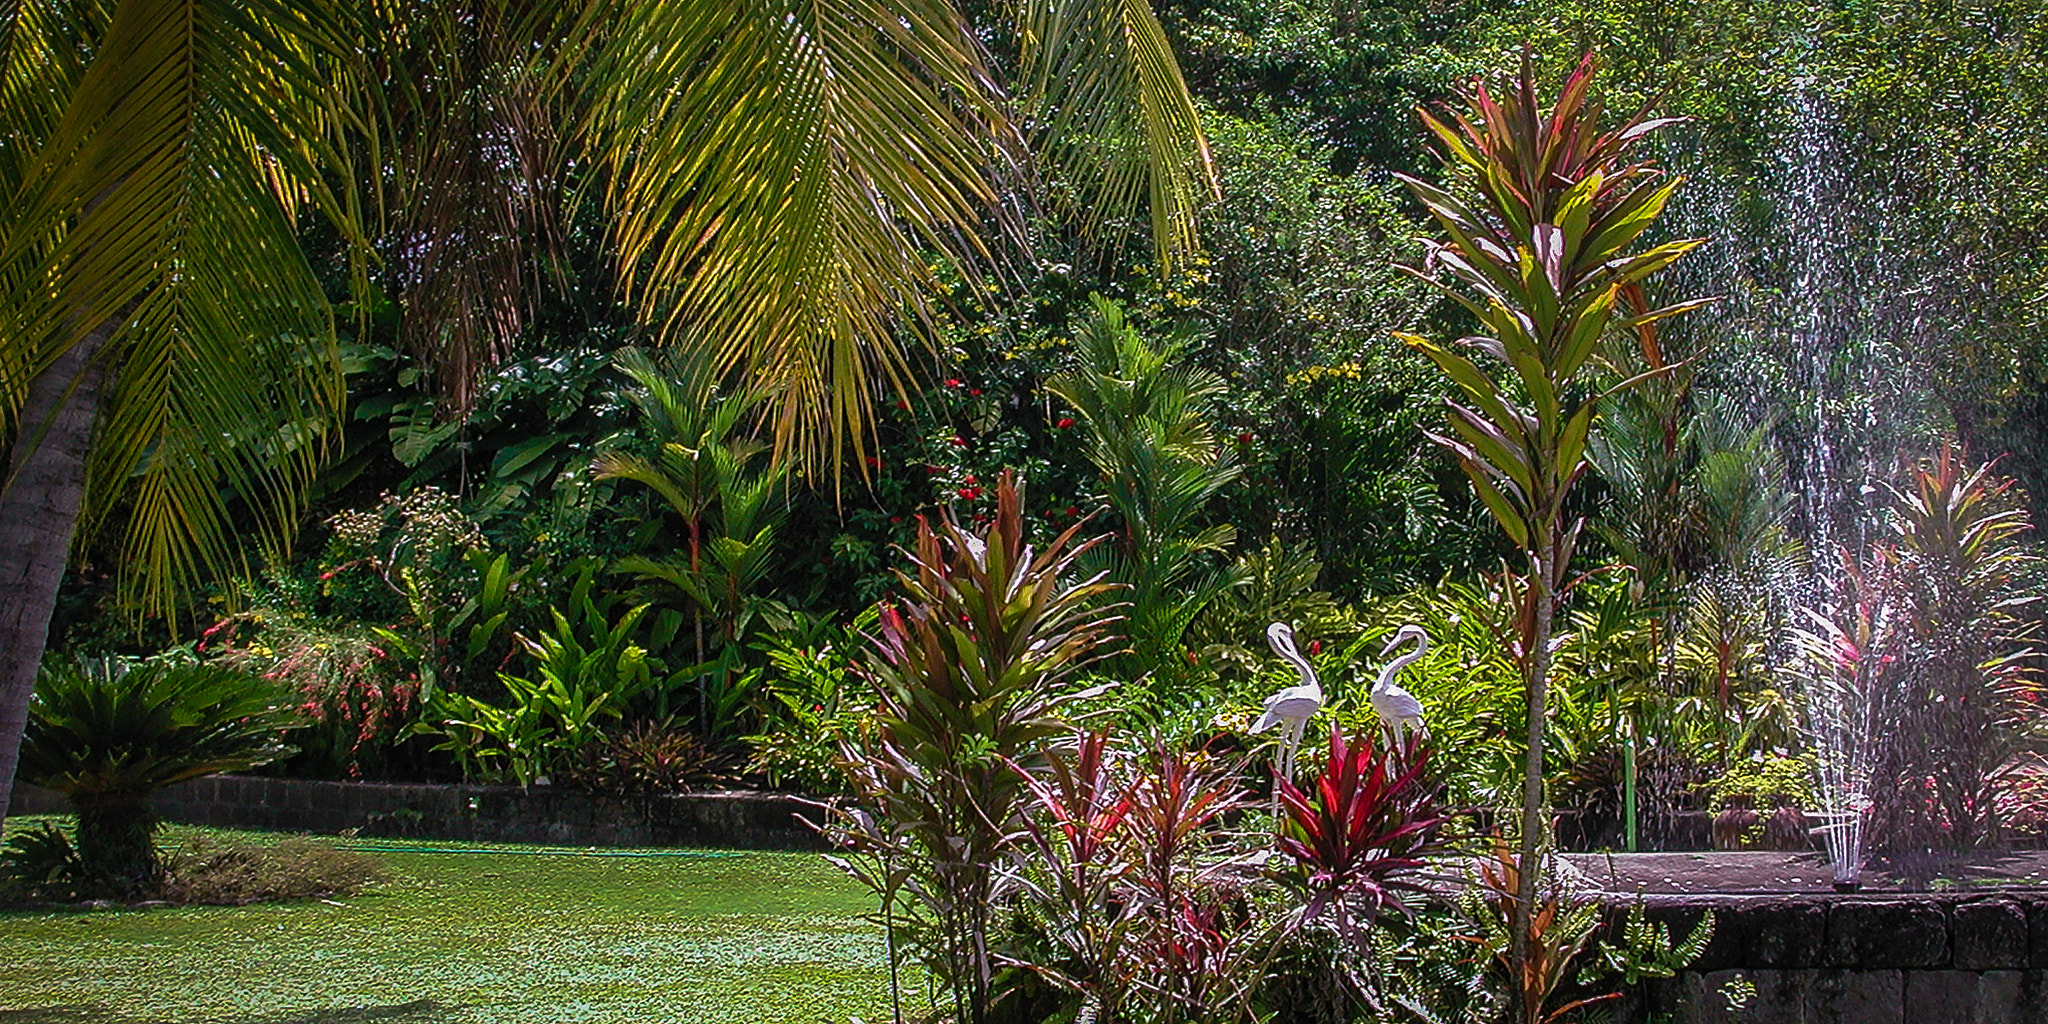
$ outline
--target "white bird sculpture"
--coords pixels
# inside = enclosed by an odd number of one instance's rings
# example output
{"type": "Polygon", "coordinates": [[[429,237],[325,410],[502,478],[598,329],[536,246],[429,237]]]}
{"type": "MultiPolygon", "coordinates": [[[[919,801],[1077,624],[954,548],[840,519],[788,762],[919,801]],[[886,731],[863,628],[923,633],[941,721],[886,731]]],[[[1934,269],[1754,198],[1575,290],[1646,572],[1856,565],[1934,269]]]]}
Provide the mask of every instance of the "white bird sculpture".
{"type": "Polygon", "coordinates": [[[1272,649],[1295,668],[1302,682],[1298,685],[1282,688],[1265,699],[1264,712],[1251,728],[1254,733],[1263,732],[1277,725],[1285,725],[1278,767],[1281,778],[1292,779],[1295,761],[1305,724],[1322,706],[1324,696],[1311,664],[1295,647],[1292,627],[1284,622],[1274,622],[1267,628],[1267,638],[1272,649]]]}
{"type": "Polygon", "coordinates": [[[1422,626],[1410,623],[1402,626],[1386,644],[1382,652],[1383,656],[1409,640],[1415,641],[1415,648],[1410,652],[1394,659],[1382,669],[1369,693],[1370,702],[1385,728],[1389,730],[1397,747],[1401,744],[1405,731],[1411,729],[1426,737],[1422,705],[1412,694],[1394,682],[1395,677],[1409,665],[1423,657],[1431,640],[1422,626]]]}

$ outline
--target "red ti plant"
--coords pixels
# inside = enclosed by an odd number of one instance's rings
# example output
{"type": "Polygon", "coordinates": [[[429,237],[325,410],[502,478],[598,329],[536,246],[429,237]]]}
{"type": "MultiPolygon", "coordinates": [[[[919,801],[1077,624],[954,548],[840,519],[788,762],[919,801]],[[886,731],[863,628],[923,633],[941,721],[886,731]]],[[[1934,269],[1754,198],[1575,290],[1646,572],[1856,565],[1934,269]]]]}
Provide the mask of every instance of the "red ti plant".
{"type": "MultiPolygon", "coordinates": [[[[1113,587],[1098,576],[1074,581],[1075,559],[1097,541],[1076,543],[1077,524],[1039,552],[1026,541],[1017,482],[1007,472],[998,485],[995,518],[977,536],[950,520],[920,524],[910,572],[898,572],[901,605],[885,608],[863,669],[879,697],[871,735],[842,749],[843,766],[861,802],[876,812],[872,817],[844,813],[828,834],[839,843],[907,872],[901,886],[875,886],[886,902],[906,893],[908,901],[884,909],[953,999],[955,1020],[975,1024],[988,1014],[995,961],[989,938],[998,910],[996,869],[1014,847],[1028,786],[1012,765],[1036,761],[1051,741],[1068,733],[1079,703],[1101,691],[1071,685],[1074,671],[1108,651],[1117,606],[1102,599],[1113,587]]],[[[891,876],[886,872],[861,876],[871,884],[891,876]]]]}
{"type": "Polygon", "coordinates": [[[1327,765],[1321,779],[1307,792],[1284,777],[1276,780],[1284,813],[1277,848],[1291,863],[1281,878],[1305,896],[1298,923],[1328,924],[1347,939],[1386,911],[1410,915],[1402,894],[1424,891],[1415,878],[1426,857],[1446,849],[1439,828],[1448,818],[1438,802],[1439,787],[1427,772],[1429,751],[1417,734],[1409,734],[1399,751],[1366,741],[1348,742],[1335,726],[1330,735],[1327,765]]]}
{"type": "Polygon", "coordinates": [[[1115,1019],[1130,981],[1126,965],[1131,920],[1119,912],[1132,866],[1123,854],[1124,826],[1133,805],[1122,760],[1104,732],[1082,733],[1071,755],[1051,755],[1042,774],[1013,763],[1013,770],[1030,788],[1037,811],[1025,816],[1022,832],[1025,854],[1014,879],[1022,897],[1037,913],[1054,956],[1008,955],[1004,963],[1030,971],[1061,990],[1081,996],[1083,1011],[1098,1019],[1115,1019]]]}
{"type": "Polygon", "coordinates": [[[1041,772],[1016,772],[1027,779],[1037,805],[1024,823],[1024,849],[1016,864],[1014,892],[1042,932],[1037,941],[1007,953],[1003,962],[1029,971],[1081,1000],[1074,1019],[1098,1021],[1143,1020],[1162,1022],[1236,1020],[1250,1017],[1249,997],[1264,975],[1275,931],[1256,924],[1227,877],[1237,864],[1218,855],[1219,817],[1242,807],[1233,767],[1157,744],[1142,758],[1122,754],[1100,733],[1081,736],[1072,755],[1052,755],[1041,772]]]}
{"type": "Polygon", "coordinates": [[[1249,1017],[1249,999],[1260,982],[1274,947],[1274,930],[1258,928],[1240,902],[1230,897],[1229,861],[1214,862],[1220,817],[1245,807],[1236,782],[1236,766],[1220,763],[1208,754],[1175,751],[1156,741],[1151,755],[1157,766],[1141,773],[1130,790],[1131,809],[1126,826],[1125,855],[1132,867],[1125,914],[1134,917],[1131,974],[1138,992],[1151,1003],[1152,1019],[1164,1022],[1243,1019],[1249,1017]]]}

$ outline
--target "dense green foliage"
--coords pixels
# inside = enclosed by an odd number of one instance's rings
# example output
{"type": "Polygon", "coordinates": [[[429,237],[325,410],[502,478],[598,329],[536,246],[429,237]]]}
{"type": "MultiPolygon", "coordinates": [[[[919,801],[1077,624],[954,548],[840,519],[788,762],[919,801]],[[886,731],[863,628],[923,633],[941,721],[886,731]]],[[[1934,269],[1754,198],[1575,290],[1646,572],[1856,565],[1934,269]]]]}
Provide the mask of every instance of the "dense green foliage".
{"type": "MultiPolygon", "coordinates": [[[[1129,204],[1093,210],[1088,196],[1145,192],[1132,179],[1079,181],[1092,127],[1055,80],[1074,54],[1029,50],[985,4],[962,7],[989,27],[991,67],[1042,106],[1018,124],[1080,132],[1029,139],[1041,185],[970,259],[923,224],[924,259],[893,263],[901,351],[794,383],[729,370],[762,336],[665,350],[689,317],[625,300],[661,295],[711,302],[712,323],[819,302],[765,285],[811,265],[795,257],[722,298],[703,290],[757,264],[650,223],[632,239],[554,203],[570,192],[677,200],[669,184],[617,163],[515,181],[432,161],[458,123],[512,141],[512,109],[478,106],[488,89],[393,92],[399,126],[421,134],[393,153],[400,214],[371,243],[388,258],[359,281],[332,227],[302,226],[313,270],[349,314],[336,320],[349,407],[289,558],[249,545],[248,574],[186,589],[176,616],[134,623],[115,598],[124,540],[105,531],[86,539],[52,636],[74,652],[151,651],[196,634],[201,657],[262,674],[291,689],[311,720],[279,770],[317,776],[455,778],[649,788],[733,774],[822,792],[847,785],[832,752],[871,740],[876,683],[857,670],[919,523],[950,513],[967,532],[994,516],[997,478],[1014,469],[1030,484],[1018,529],[1041,543],[1074,526],[1111,537],[1075,568],[1125,586],[1124,641],[1075,685],[1121,684],[1088,707],[1181,741],[1267,751],[1242,733],[1260,697],[1288,678],[1256,640],[1268,621],[1293,622],[1330,695],[1321,725],[1369,726],[1370,653],[1402,621],[1425,623],[1438,643],[1403,679],[1424,703],[1453,805],[1505,803],[1530,723],[1519,692],[1512,548],[1459,466],[1425,438],[1455,386],[1394,332],[1451,340],[1491,326],[1395,267],[1423,265],[1433,228],[1397,173],[1459,197],[1474,183],[1430,157],[1417,107],[1437,110],[1474,75],[1508,73],[1527,57],[1546,96],[1589,51],[1604,109],[1685,118],[1641,143],[1661,167],[1689,179],[1642,244],[1712,238],[1647,290],[1645,309],[1708,294],[1721,303],[1658,327],[1668,374],[1586,409],[1588,471],[1554,516],[1587,524],[1554,582],[1561,593],[1545,752],[1553,802],[1584,808],[1583,838],[1655,844],[1728,766],[1802,747],[1804,690],[1790,631],[1821,592],[1814,576],[1896,534],[1894,511],[1860,496],[1911,488],[1911,469],[1953,437],[1970,468],[1996,458],[2020,505],[2048,492],[2048,359],[2039,311],[2048,286],[2048,14],[2038,2],[1704,3],[1668,10],[1614,0],[1330,4],[1179,0],[1156,7],[1205,128],[1218,194],[1170,183],[1202,216],[1159,236],[1129,204]],[[830,418],[869,402],[874,420],[832,476],[804,473],[776,443],[796,401],[845,370],[903,374],[902,389],[838,393],[830,418]],[[406,242],[435,230],[479,231],[499,244],[427,251],[406,242]],[[425,356],[451,330],[475,378],[425,356]],[[494,196],[484,221],[456,217],[462,196],[494,196]],[[724,276],[671,275],[694,251],[724,276]],[[1640,791],[1635,835],[1622,828],[1630,791],[1640,791]],[[1148,235],[1174,258],[1146,260],[1148,235]]],[[[382,77],[420,82],[476,24],[420,18],[420,33],[387,39],[382,77]]],[[[469,71],[537,86],[550,71],[491,49],[469,71]]],[[[1642,339],[1609,331],[1589,362],[1623,366],[1642,339]]],[[[880,329],[868,307],[806,340],[880,329]]],[[[1133,95],[1134,81],[1075,80],[1083,95],[1133,95]]],[[[567,46],[559,25],[519,25],[539,33],[536,54],[567,46]]],[[[2027,731],[1974,729],[2008,753],[2027,731]]],[[[621,132],[632,101],[589,115],[621,132]]],[[[239,490],[221,506],[260,536],[239,490]]],[[[1991,648],[2013,655],[2021,632],[2001,627],[1991,648]]],[[[1596,365],[1583,398],[1614,382],[1596,365]]]]}
{"type": "Polygon", "coordinates": [[[50,666],[39,678],[22,747],[20,774],[25,780],[65,794],[76,809],[79,867],[86,885],[118,891],[151,892],[159,882],[160,866],[152,838],[157,824],[147,805],[148,798],[165,786],[207,774],[248,769],[271,762],[289,752],[282,735],[300,721],[275,683],[223,666],[155,660],[133,665],[115,658],[50,666]]]}

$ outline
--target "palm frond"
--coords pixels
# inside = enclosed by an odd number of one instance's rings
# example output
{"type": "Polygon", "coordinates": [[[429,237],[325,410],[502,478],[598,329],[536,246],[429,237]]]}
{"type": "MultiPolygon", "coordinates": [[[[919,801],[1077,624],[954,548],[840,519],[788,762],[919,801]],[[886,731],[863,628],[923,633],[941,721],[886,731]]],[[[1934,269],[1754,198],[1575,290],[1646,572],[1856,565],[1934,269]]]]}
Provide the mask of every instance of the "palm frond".
{"type": "Polygon", "coordinates": [[[1023,102],[1038,130],[1032,142],[1072,192],[1069,198],[1090,229],[1099,233],[1109,219],[1150,213],[1154,252],[1165,270],[1196,247],[1196,213],[1218,194],[1216,172],[1205,135],[1166,34],[1146,0],[1027,0],[1019,8],[1023,102]]]}
{"type": "MultiPolygon", "coordinates": [[[[12,428],[25,383],[91,330],[118,324],[100,358],[110,377],[90,470],[91,506],[105,515],[115,494],[132,491],[125,552],[132,595],[161,610],[201,566],[233,563],[241,551],[230,515],[243,508],[264,525],[263,540],[280,548],[327,446],[342,400],[328,301],[296,243],[296,213],[308,205],[333,215],[344,208],[320,173],[335,162],[337,132],[361,120],[337,98],[356,58],[354,10],[345,5],[277,0],[124,0],[116,6],[56,120],[23,121],[20,130],[48,129],[40,138],[16,140],[35,149],[6,204],[0,254],[1,422],[12,428]]],[[[30,23],[17,16],[10,45],[25,54],[37,49],[22,33],[94,23],[91,17],[30,23]]]]}
{"type": "Polygon", "coordinates": [[[1019,147],[976,40],[954,6],[941,0],[831,0],[802,4],[710,0],[695,4],[637,4],[623,14],[610,52],[594,72],[605,97],[591,126],[597,159],[607,171],[625,292],[673,341],[716,349],[722,365],[783,386],[771,412],[778,448],[793,448],[813,470],[866,451],[878,383],[905,387],[909,368],[892,326],[899,311],[926,317],[932,277],[922,250],[978,258],[985,215],[998,206],[992,180],[1018,159],[1019,147]]]}

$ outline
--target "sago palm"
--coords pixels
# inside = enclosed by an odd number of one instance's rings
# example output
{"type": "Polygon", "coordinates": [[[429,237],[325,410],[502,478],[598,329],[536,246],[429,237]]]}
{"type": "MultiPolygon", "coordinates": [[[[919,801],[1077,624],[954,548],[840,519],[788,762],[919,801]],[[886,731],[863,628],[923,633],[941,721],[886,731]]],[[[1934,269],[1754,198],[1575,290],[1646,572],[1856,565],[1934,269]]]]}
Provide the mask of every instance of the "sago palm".
{"type": "Polygon", "coordinates": [[[214,665],[150,662],[132,666],[113,658],[57,665],[41,673],[22,748],[20,771],[25,780],[67,795],[76,810],[78,850],[83,867],[95,881],[128,891],[147,891],[160,873],[152,839],[156,824],[146,801],[161,788],[209,773],[244,769],[268,763],[292,752],[279,737],[302,721],[278,686],[256,676],[214,665]]]}

